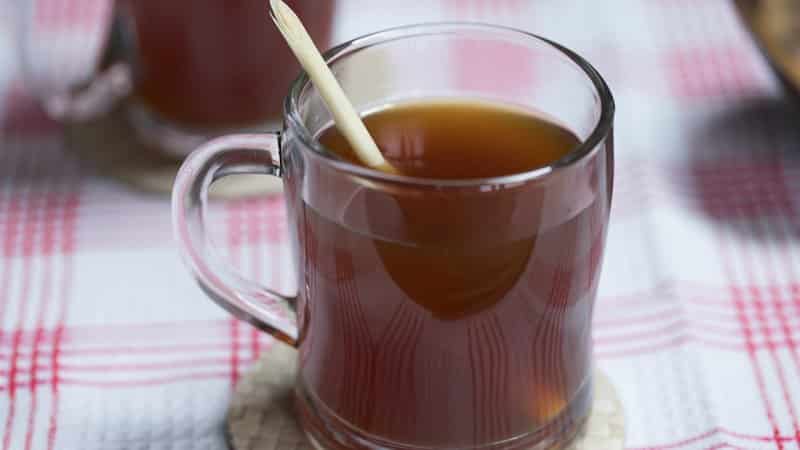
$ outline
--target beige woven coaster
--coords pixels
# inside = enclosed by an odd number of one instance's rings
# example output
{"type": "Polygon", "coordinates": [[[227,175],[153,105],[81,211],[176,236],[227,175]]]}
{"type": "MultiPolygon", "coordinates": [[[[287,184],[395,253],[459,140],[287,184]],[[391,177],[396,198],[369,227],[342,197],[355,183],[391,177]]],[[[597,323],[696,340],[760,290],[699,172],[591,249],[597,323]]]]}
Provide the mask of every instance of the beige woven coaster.
{"type": "MultiPolygon", "coordinates": [[[[70,123],[65,125],[65,139],[69,150],[94,167],[100,175],[112,178],[138,190],[156,194],[170,194],[176,174],[181,162],[155,149],[149,147],[140,141],[126,119],[123,105],[109,114],[92,121],[80,123],[70,123]]],[[[227,198],[280,192],[282,185],[279,178],[260,175],[241,175],[223,179],[213,185],[212,196],[227,198]]]]}
{"type": "MultiPolygon", "coordinates": [[[[308,442],[293,416],[292,388],[295,380],[296,360],[295,350],[277,343],[239,383],[228,411],[226,429],[232,449],[237,450],[315,450],[308,442]]],[[[622,406],[615,390],[605,375],[599,371],[595,374],[595,401],[592,414],[583,433],[567,450],[623,450],[625,421],[622,406]]]]}

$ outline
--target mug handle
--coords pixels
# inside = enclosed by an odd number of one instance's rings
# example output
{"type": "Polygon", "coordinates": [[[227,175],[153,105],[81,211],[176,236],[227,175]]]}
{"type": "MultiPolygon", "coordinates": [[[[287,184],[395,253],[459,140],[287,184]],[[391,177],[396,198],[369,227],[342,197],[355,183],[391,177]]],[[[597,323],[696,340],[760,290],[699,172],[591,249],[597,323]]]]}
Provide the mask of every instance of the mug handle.
{"type": "Polygon", "coordinates": [[[287,297],[242,276],[225,263],[205,232],[206,209],[209,189],[215,181],[226,176],[240,174],[262,174],[280,177],[280,134],[275,132],[264,134],[251,134],[231,135],[215,139],[202,146],[189,155],[179,170],[172,193],[172,208],[173,230],[182,256],[202,289],[218,304],[236,316],[292,346],[297,346],[298,334],[295,306],[297,297],[287,297]]]}
{"type": "Polygon", "coordinates": [[[25,79],[34,83],[35,93],[39,98],[45,111],[53,119],[70,122],[79,122],[93,119],[108,112],[133,91],[134,80],[133,68],[131,62],[135,56],[134,43],[130,25],[124,13],[114,1],[108,32],[98,67],[85,82],[64,86],[48,86],[37,81],[31,58],[33,54],[35,42],[42,42],[34,36],[36,32],[33,22],[38,1],[24,1],[20,6],[21,17],[19,21],[20,30],[19,51],[21,66],[25,79]]]}

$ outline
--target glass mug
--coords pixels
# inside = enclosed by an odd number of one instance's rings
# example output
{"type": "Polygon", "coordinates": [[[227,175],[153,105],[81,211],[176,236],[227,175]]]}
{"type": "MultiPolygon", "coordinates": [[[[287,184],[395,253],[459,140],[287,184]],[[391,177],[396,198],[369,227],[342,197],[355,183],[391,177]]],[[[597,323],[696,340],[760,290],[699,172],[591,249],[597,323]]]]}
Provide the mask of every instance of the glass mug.
{"type": "Polygon", "coordinates": [[[297,414],[311,440],[320,448],[395,449],[558,449],[576,435],[589,416],[592,397],[591,320],[608,222],[613,174],[613,98],[601,77],[583,58],[555,43],[517,30],[487,25],[450,23],[401,27],[362,37],[330,50],[325,57],[358,110],[364,112],[400,101],[430,98],[477,98],[520,106],[545,114],[572,130],[583,143],[559,161],[529,172],[496,178],[449,180],[427,179],[378,172],[340,160],[314,139],[331,124],[331,116],[305,74],[295,81],[285,102],[285,127],[280,133],[227,136],[207,143],[189,156],[179,173],[173,192],[173,223],[179,247],[195,278],[212,299],[239,317],[299,350],[296,392],[297,414]],[[203,228],[209,186],[220,177],[244,173],[259,173],[282,177],[299,291],[290,298],[239,276],[218,257],[203,228]],[[486,56],[511,49],[517,57],[487,69],[500,75],[515,70],[524,59],[537,71],[528,83],[510,90],[504,83],[459,83],[465,69],[487,74],[486,56]],[[481,303],[455,314],[432,310],[414,284],[413,274],[425,270],[425,276],[443,276],[433,295],[458,298],[480,297],[481,303]],[[476,50],[470,59],[452,57],[464,48],[476,50]],[[405,265],[398,266],[396,254],[404,254],[405,265]]]}
{"type": "MultiPolygon", "coordinates": [[[[269,120],[279,124],[282,97],[300,67],[269,19],[265,0],[174,0],[163,2],[140,0],[115,0],[113,4],[112,20],[103,57],[97,72],[88,75],[91,79],[82,86],[43,86],[42,92],[47,110],[56,118],[71,120],[91,118],[106,112],[124,97],[132,98],[126,105],[127,118],[142,139],[160,149],[181,157],[213,136],[250,129],[262,129],[269,120]],[[268,53],[269,58],[257,57],[268,53]]],[[[289,0],[319,45],[329,46],[335,1],[289,0]]],[[[25,1],[23,23],[23,43],[23,58],[29,62],[31,55],[25,55],[43,42],[27,42],[36,39],[35,27],[45,27],[46,6],[39,0],[25,1]]]]}

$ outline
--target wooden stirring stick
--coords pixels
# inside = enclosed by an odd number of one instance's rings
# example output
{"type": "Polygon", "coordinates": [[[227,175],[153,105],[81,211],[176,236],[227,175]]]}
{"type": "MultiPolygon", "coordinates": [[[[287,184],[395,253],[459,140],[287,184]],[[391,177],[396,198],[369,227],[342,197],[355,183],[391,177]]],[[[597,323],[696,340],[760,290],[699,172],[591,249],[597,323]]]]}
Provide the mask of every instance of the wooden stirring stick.
{"type": "Polygon", "coordinates": [[[398,172],[385,159],[353,106],[322,57],[300,20],[288,5],[280,0],[270,0],[270,14],[272,19],[314,84],[331,113],[338,129],[348,142],[362,163],[371,168],[391,173],[398,172]]]}

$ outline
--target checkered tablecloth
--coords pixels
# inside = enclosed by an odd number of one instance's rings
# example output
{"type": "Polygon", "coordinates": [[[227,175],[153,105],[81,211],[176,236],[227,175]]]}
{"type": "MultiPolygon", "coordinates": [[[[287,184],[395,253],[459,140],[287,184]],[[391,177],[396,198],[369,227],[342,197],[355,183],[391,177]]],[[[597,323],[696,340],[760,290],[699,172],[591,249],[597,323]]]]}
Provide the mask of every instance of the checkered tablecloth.
{"type": "MultiPolygon", "coordinates": [[[[616,139],[617,171],[612,218],[594,329],[597,361],[615,383],[627,410],[627,449],[800,449],[800,110],[788,100],[738,20],[731,3],[721,0],[617,0],[613,1],[507,0],[447,0],[411,1],[341,0],[336,17],[336,40],[391,25],[446,18],[490,21],[524,28],[565,43],[587,57],[607,79],[617,99],[616,139]]],[[[225,449],[222,423],[233,385],[272,341],[207,301],[182,265],[172,242],[167,198],[138,193],[99,175],[65,150],[61,126],[47,119],[28,92],[17,68],[14,10],[27,0],[0,0],[0,449],[225,449]]],[[[213,214],[232,263],[266,283],[292,289],[293,279],[283,263],[287,258],[285,214],[280,196],[227,202],[213,214]]],[[[55,29],[77,23],[96,28],[95,18],[105,16],[98,0],[46,0],[53,5],[38,19],[55,29]]]]}

